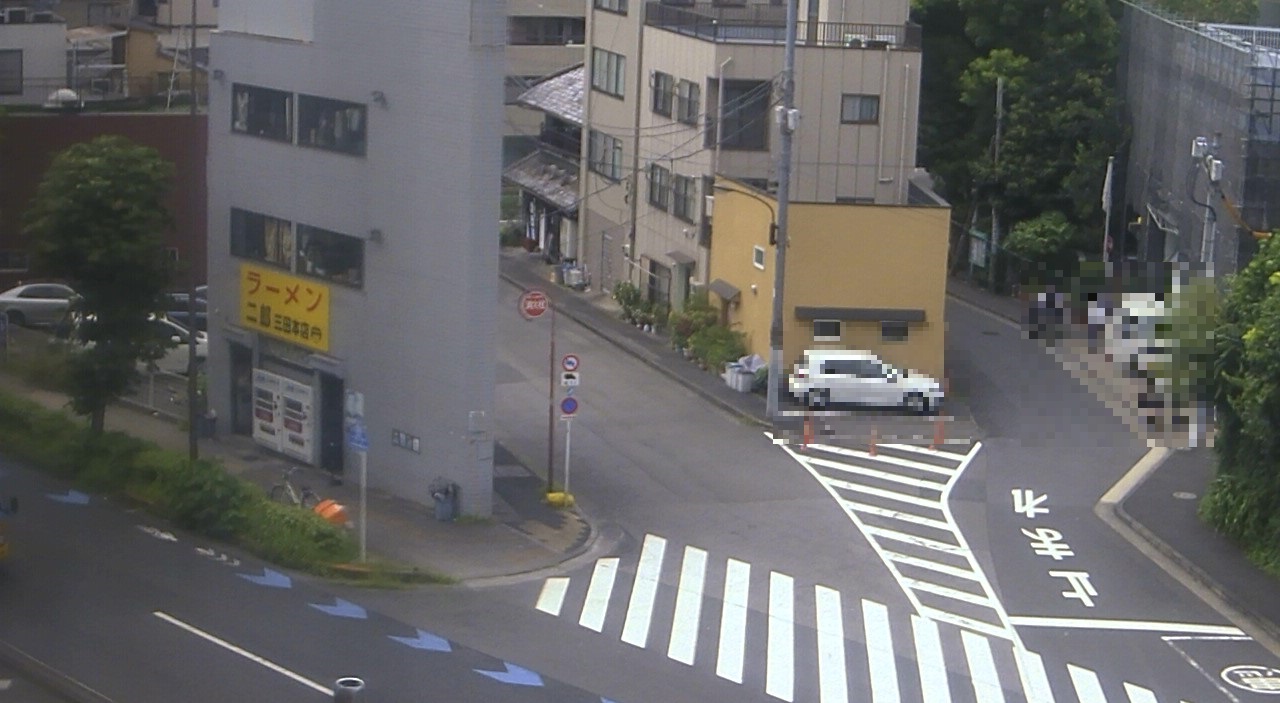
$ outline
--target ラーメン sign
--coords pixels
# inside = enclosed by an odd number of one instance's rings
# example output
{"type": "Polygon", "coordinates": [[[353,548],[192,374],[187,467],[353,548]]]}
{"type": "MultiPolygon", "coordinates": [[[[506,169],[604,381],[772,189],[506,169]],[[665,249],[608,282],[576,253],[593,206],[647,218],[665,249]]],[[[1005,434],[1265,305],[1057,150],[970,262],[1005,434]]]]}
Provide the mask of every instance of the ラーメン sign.
{"type": "Polygon", "coordinates": [[[330,286],[258,266],[242,264],[240,276],[241,296],[241,323],[247,327],[286,341],[320,351],[328,351],[330,347],[330,286]]]}

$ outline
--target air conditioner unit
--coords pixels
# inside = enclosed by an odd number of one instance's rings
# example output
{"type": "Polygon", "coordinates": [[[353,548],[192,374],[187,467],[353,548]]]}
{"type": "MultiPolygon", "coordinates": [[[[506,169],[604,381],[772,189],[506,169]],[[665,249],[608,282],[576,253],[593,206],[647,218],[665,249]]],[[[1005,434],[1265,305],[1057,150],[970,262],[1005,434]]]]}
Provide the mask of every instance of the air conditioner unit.
{"type": "Polygon", "coordinates": [[[713,216],[715,197],[714,195],[704,195],[704,216],[709,218],[713,216]]]}

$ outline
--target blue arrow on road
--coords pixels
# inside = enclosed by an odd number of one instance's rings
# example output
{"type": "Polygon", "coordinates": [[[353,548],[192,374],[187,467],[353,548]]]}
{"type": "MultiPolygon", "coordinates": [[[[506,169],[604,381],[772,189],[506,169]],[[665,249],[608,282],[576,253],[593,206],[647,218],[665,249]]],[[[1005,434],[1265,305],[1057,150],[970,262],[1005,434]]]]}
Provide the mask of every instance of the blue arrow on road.
{"type": "Polygon", "coordinates": [[[62,495],[54,494],[47,494],[47,497],[55,501],[66,504],[85,505],[89,503],[90,498],[88,494],[73,490],[69,490],[66,494],[62,495]]]}
{"type": "Polygon", "coordinates": [[[291,588],[291,578],[284,574],[270,569],[263,568],[263,575],[240,573],[237,575],[255,584],[276,588],[291,588]]]}
{"type": "Polygon", "coordinates": [[[451,644],[445,639],[417,628],[415,637],[404,637],[389,635],[387,636],[391,639],[416,649],[445,652],[452,652],[451,644]]]}
{"type": "Polygon", "coordinates": [[[515,685],[540,687],[544,686],[541,676],[535,672],[514,665],[507,662],[503,662],[506,671],[489,671],[478,669],[473,669],[478,673],[500,682],[515,685]]]}
{"type": "Polygon", "coordinates": [[[329,605],[310,603],[309,606],[330,615],[356,619],[367,619],[367,614],[365,609],[351,602],[336,597],[334,605],[329,605]]]}

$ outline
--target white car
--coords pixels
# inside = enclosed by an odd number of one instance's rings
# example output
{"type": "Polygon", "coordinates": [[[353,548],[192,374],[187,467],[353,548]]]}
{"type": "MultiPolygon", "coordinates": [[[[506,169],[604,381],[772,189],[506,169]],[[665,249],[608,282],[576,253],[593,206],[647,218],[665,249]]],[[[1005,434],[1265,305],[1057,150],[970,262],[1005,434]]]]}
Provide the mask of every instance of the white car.
{"type": "Polygon", "coordinates": [[[1163,338],[1159,328],[1169,310],[1161,297],[1154,294],[1129,294],[1124,297],[1121,305],[1104,324],[1103,339],[1105,353],[1111,361],[1120,365],[1128,374],[1145,374],[1156,362],[1170,360],[1169,340],[1163,338]]]}
{"type": "Polygon", "coordinates": [[[790,393],[809,407],[822,408],[840,404],[847,404],[877,407],[900,407],[916,413],[928,413],[938,410],[944,399],[944,393],[941,385],[934,378],[911,372],[904,372],[883,361],[870,352],[842,350],[806,350],[800,362],[796,364],[788,380],[790,393]]]}
{"type": "Polygon", "coordinates": [[[19,325],[52,325],[59,322],[66,315],[76,291],[65,285],[52,283],[33,283],[20,285],[0,293],[0,311],[8,317],[9,322],[19,325]]]}

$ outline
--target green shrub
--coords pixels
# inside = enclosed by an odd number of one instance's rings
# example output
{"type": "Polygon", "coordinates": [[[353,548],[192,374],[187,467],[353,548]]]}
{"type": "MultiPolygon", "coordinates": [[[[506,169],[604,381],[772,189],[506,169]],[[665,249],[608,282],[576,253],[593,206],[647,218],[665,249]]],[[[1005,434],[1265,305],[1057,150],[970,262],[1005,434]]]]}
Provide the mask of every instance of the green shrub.
{"type": "Polygon", "coordinates": [[[130,485],[138,456],[148,449],[147,442],[120,432],[109,432],[97,436],[84,432],[79,449],[81,453],[77,462],[76,479],[89,490],[107,492],[116,492],[124,490],[130,485]]]}
{"type": "Polygon", "coordinates": [[[505,247],[512,248],[521,246],[522,242],[523,232],[519,224],[512,222],[502,226],[499,234],[500,246],[505,247]]]}
{"type": "Polygon", "coordinates": [[[642,295],[640,289],[632,283],[624,281],[614,285],[612,296],[622,309],[621,316],[629,322],[635,322],[636,316],[642,300],[642,295]]]}
{"type": "Polygon", "coordinates": [[[240,539],[241,544],[260,556],[283,566],[325,572],[328,564],[350,561],[359,554],[349,535],[310,511],[270,501],[263,496],[256,496],[247,507],[244,530],[240,539]]]}
{"type": "Polygon", "coordinates": [[[712,325],[699,330],[690,337],[689,345],[695,357],[710,368],[718,372],[724,364],[737,360],[746,354],[745,344],[742,333],[720,325],[712,325]]]}
{"type": "Polygon", "coordinates": [[[671,312],[669,318],[668,323],[671,334],[673,346],[677,348],[689,347],[691,337],[699,331],[717,323],[720,314],[710,305],[706,292],[700,292],[691,296],[682,310],[671,312]]]}

